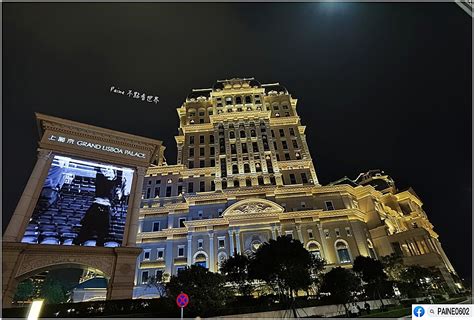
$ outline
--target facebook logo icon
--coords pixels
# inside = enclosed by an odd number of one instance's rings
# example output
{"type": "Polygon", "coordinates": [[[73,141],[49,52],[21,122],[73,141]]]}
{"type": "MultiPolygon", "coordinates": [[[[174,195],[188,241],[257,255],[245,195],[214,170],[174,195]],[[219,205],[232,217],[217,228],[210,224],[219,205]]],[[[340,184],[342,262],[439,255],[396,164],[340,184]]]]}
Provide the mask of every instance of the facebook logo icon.
{"type": "Polygon", "coordinates": [[[415,317],[422,317],[424,315],[425,311],[423,307],[419,306],[418,306],[413,309],[413,313],[415,317]]]}

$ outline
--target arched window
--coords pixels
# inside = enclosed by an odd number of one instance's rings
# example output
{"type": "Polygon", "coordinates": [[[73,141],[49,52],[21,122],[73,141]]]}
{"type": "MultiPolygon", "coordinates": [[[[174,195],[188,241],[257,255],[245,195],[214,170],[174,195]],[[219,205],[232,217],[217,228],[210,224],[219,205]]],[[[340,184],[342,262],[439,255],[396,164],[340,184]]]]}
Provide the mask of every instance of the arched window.
{"type": "Polygon", "coordinates": [[[256,137],[256,132],[253,128],[251,131],[251,137],[256,137]]]}
{"type": "Polygon", "coordinates": [[[244,172],[246,173],[250,173],[250,167],[248,163],[245,163],[244,166],[244,172]]]}
{"type": "Polygon", "coordinates": [[[347,243],[346,243],[342,241],[337,241],[335,245],[339,262],[340,263],[350,263],[351,261],[349,250],[347,243]]]}
{"type": "Polygon", "coordinates": [[[242,104],[242,98],[239,96],[238,95],[235,99],[235,103],[238,104],[242,104]]]}
{"type": "Polygon", "coordinates": [[[262,169],[260,163],[256,163],[255,165],[256,169],[256,172],[262,172],[262,169]]]}
{"type": "Polygon", "coordinates": [[[234,180],[234,187],[240,187],[240,185],[239,180],[235,179],[237,180],[234,180]]]}
{"type": "Polygon", "coordinates": [[[252,183],[250,178],[247,178],[246,181],[246,186],[248,187],[252,186],[252,183]]]}
{"type": "Polygon", "coordinates": [[[206,256],[202,253],[200,253],[196,255],[194,261],[195,261],[194,264],[198,266],[200,266],[204,268],[207,268],[207,260],[206,256]]]}
{"type": "Polygon", "coordinates": [[[321,259],[322,258],[319,244],[314,241],[307,243],[307,250],[314,256],[321,259]]]}
{"type": "Polygon", "coordinates": [[[262,176],[259,176],[258,179],[258,185],[264,185],[264,180],[262,176]]]}
{"type": "Polygon", "coordinates": [[[245,136],[245,132],[246,131],[242,130],[240,132],[240,138],[245,138],[246,134],[245,136]]]}
{"type": "Polygon", "coordinates": [[[229,137],[230,139],[234,139],[235,138],[235,134],[234,131],[230,131],[229,133],[229,137]]]}

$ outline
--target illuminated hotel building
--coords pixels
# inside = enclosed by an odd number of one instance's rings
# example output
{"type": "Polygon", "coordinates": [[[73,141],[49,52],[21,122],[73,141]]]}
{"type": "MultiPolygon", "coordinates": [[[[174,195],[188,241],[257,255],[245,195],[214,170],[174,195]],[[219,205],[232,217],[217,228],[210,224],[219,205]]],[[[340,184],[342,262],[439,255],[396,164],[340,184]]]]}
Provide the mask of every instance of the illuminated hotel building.
{"type": "Polygon", "coordinates": [[[454,271],[422,206],[422,202],[412,189],[398,192],[392,179],[380,171],[370,171],[353,180],[345,178],[325,186],[320,185],[306,140],[305,129],[297,113],[297,101],[279,83],[263,84],[252,78],[219,81],[210,89],[194,89],[177,111],[180,119],[179,134],[175,137],[178,149],[176,165],[157,165],[149,168],[144,179],[142,207],[140,211],[137,244],[144,249],[137,261],[134,298],[147,297],[146,283],[148,278],[156,275],[168,278],[187,266],[198,264],[218,273],[220,263],[235,252],[247,254],[253,252],[264,242],[282,235],[298,239],[310,251],[326,260],[328,268],[335,266],[350,266],[357,255],[377,258],[394,253],[403,255],[405,263],[438,267],[452,290],[455,286],[450,273],[454,271]]]}

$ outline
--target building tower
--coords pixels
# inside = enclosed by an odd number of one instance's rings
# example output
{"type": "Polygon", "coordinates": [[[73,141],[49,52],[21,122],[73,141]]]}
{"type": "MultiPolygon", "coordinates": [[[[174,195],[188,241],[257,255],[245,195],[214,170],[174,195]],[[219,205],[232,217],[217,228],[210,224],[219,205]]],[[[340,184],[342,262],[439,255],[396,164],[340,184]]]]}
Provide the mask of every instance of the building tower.
{"type": "Polygon", "coordinates": [[[151,277],[167,279],[187,266],[198,264],[218,273],[220,263],[236,253],[251,254],[264,242],[283,235],[297,239],[312,253],[325,259],[328,267],[351,265],[356,256],[361,255],[376,258],[394,253],[400,253],[408,263],[439,267],[446,277],[454,271],[421,207],[422,203],[412,190],[398,192],[392,179],[374,170],[353,180],[346,178],[326,186],[320,186],[306,140],[305,131],[296,110],[297,101],[279,83],[261,84],[252,77],[217,81],[211,89],[193,89],[181,107],[177,109],[180,123],[176,139],[178,150],[176,165],[152,165],[145,176],[137,242],[144,249],[137,261],[134,297],[142,298],[156,295],[146,284],[151,277]],[[406,203],[410,204],[410,212],[402,211],[406,203]],[[420,228],[415,230],[414,219],[418,219],[420,228]]]}

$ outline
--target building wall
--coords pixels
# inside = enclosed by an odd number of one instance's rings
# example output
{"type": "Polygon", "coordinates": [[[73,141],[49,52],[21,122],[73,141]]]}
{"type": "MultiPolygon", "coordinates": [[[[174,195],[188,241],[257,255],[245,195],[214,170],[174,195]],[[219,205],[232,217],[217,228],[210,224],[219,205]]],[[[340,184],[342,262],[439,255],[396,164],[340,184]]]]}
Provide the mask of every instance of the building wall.
{"type": "Polygon", "coordinates": [[[142,288],[142,273],[147,271],[149,276],[154,275],[157,270],[169,276],[177,273],[179,269],[203,261],[212,272],[219,272],[219,262],[237,252],[248,254],[255,251],[260,244],[278,236],[287,235],[302,242],[307,249],[325,259],[328,267],[339,266],[350,267],[357,255],[370,256],[377,258],[399,251],[412,263],[436,266],[444,270],[454,272],[422,207],[422,202],[412,189],[398,192],[391,178],[374,171],[361,175],[349,184],[321,186],[318,181],[313,161],[306,142],[305,131],[296,110],[297,101],[279,84],[262,85],[253,79],[233,79],[217,82],[212,88],[193,90],[181,107],[177,109],[180,120],[179,135],[175,137],[178,146],[177,165],[150,166],[144,181],[142,205],[137,243],[145,250],[138,259],[135,283],[137,288],[142,288]],[[372,185],[383,185],[377,182],[383,181],[384,189],[378,190],[372,185]],[[158,258],[158,249],[163,252],[158,258]]]}

